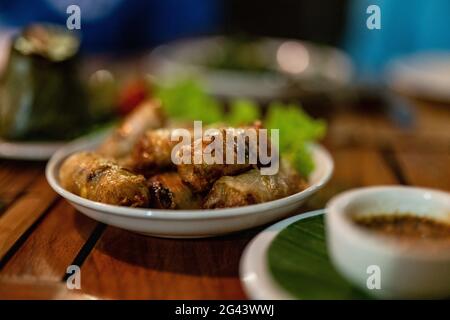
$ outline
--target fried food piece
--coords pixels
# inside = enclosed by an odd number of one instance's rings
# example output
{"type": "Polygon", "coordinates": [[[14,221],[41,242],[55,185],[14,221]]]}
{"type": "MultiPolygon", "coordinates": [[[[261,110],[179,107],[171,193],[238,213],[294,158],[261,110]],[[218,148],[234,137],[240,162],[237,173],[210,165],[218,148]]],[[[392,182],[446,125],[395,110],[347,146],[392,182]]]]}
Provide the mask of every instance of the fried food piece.
{"type": "Polygon", "coordinates": [[[139,140],[133,149],[132,155],[126,166],[134,172],[140,173],[148,177],[160,171],[174,166],[174,165],[171,159],[171,153],[173,148],[179,141],[171,141],[171,137],[172,129],[157,129],[155,130],[148,130],[139,140]]]}
{"type": "Polygon", "coordinates": [[[162,209],[192,209],[201,208],[201,203],[200,198],[191,191],[182,181],[179,175],[175,172],[168,172],[153,176],[153,177],[148,180],[148,185],[151,197],[151,206],[162,209]]]}
{"type": "Polygon", "coordinates": [[[266,202],[282,198],[291,195],[304,189],[306,184],[292,167],[285,162],[282,162],[278,173],[274,175],[261,175],[259,169],[254,169],[237,176],[225,176],[216,181],[205,199],[203,207],[207,209],[218,208],[236,207],[266,202]]]}
{"type": "Polygon", "coordinates": [[[149,194],[144,176],[136,175],[120,166],[113,160],[105,158],[98,154],[93,152],[80,152],[72,155],[64,161],[59,172],[59,179],[62,187],[71,192],[84,198],[99,202],[115,205],[135,207],[147,207],[149,203],[149,194]]]}
{"type": "Polygon", "coordinates": [[[97,151],[100,155],[117,159],[123,159],[129,154],[137,141],[147,130],[161,128],[164,124],[166,120],[160,104],[157,100],[147,100],[142,103],[125,118],[123,122],[99,148],[97,151]]]}
{"type": "MultiPolygon", "coordinates": [[[[180,154],[187,152],[192,155],[191,163],[182,163],[177,165],[177,170],[182,180],[186,183],[196,192],[203,192],[208,190],[216,180],[223,176],[235,175],[246,171],[257,165],[249,162],[249,155],[252,153],[257,155],[258,142],[252,146],[245,137],[249,135],[249,128],[257,134],[258,128],[252,127],[236,129],[232,128],[220,129],[217,134],[209,137],[204,137],[195,141],[189,146],[185,146],[180,149],[180,154]],[[223,154],[218,155],[222,163],[213,163],[209,164],[203,161],[197,165],[194,160],[195,149],[203,151],[216,139],[218,135],[221,135],[223,140],[223,154]],[[244,161],[240,163],[237,162],[238,156],[238,136],[242,136],[245,142],[244,149],[244,161]],[[227,148],[227,130],[234,135],[235,139],[231,141],[230,148],[227,148]],[[232,164],[227,161],[227,156],[232,159],[232,164]],[[231,151],[233,154],[226,154],[231,151]]],[[[210,155],[215,156],[214,151],[210,155]]]]}

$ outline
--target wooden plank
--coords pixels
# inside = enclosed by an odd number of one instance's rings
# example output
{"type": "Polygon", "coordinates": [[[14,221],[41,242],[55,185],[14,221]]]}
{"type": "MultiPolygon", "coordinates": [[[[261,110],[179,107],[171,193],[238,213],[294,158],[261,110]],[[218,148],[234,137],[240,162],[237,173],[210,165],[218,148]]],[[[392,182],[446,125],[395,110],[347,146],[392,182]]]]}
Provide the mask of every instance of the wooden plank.
{"type": "Polygon", "coordinates": [[[41,163],[22,161],[13,162],[11,161],[7,161],[0,164],[0,192],[9,192],[7,193],[16,192],[20,192],[24,190],[34,179],[43,173],[44,169],[44,165],[41,163]]]}
{"type": "MultiPolygon", "coordinates": [[[[450,118],[449,105],[447,104],[432,103],[426,102],[415,101],[416,122],[416,130],[419,132],[424,132],[437,137],[441,137],[445,138],[447,142],[450,140],[450,118]]],[[[430,143],[434,143],[431,140],[430,143]]]]}
{"type": "Polygon", "coordinates": [[[83,291],[90,295],[107,298],[128,299],[239,299],[245,298],[238,276],[239,259],[243,249],[257,231],[249,231],[225,237],[189,240],[165,239],[146,237],[112,227],[108,227],[83,265],[81,270],[83,291]]]}
{"type": "Polygon", "coordinates": [[[6,264],[0,272],[0,275],[31,278],[57,281],[61,280],[66,273],[66,269],[74,260],[78,253],[89,237],[97,224],[95,221],[79,213],[66,201],[62,199],[54,206],[44,219],[37,227],[20,248],[6,264]]]}
{"type": "Polygon", "coordinates": [[[329,132],[327,139],[332,146],[339,147],[366,147],[382,149],[387,148],[400,147],[404,150],[410,150],[414,149],[426,152],[450,152],[450,127],[448,124],[450,120],[450,112],[446,115],[436,111],[436,108],[428,107],[423,107],[418,109],[415,121],[410,127],[401,128],[388,120],[381,114],[346,113],[338,114],[335,116],[329,126],[329,132]]]}
{"type": "Polygon", "coordinates": [[[30,186],[27,193],[18,199],[0,218],[0,260],[4,258],[5,255],[22,235],[29,229],[53,202],[56,198],[56,194],[50,189],[43,174],[30,186]]]}
{"type": "Polygon", "coordinates": [[[339,193],[353,188],[376,185],[389,185],[398,183],[397,178],[380,153],[372,149],[366,149],[359,148],[355,149],[339,149],[332,152],[333,159],[335,163],[335,168],[333,176],[325,188],[320,191],[307,202],[307,210],[324,208],[330,198],[339,193]]]}
{"type": "Polygon", "coordinates": [[[19,161],[16,165],[10,161],[4,161],[0,163],[0,217],[5,210],[37,177],[43,173],[43,167],[42,163],[30,163],[28,162],[24,163],[19,161]]]}
{"type": "Polygon", "coordinates": [[[6,209],[11,204],[16,200],[17,194],[15,193],[4,192],[0,192],[0,217],[2,214],[6,209]]]}
{"type": "Polygon", "coordinates": [[[373,129],[366,117],[361,116],[353,113],[341,113],[334,116],[330,124],[329,125],[327,137],[329,144],[335,147],[361,146],[364,141],[364,145],[368,146],[372,146],[376,143],[373,140],[373,129]]]}
{"type": "Polygon", "coordinates": [[[434,188],[450,191],[450,154],[430,153],[429,154],[423,153],[400,152],[396,154],[402,172],[403,172],[408,183],[413,185],[434,188]]]}
{"type": "Polygon", "coordinates": [[[345,149],[341,150],[338,150],[332,153],[335,164],[335,171],[331,183],[342,185],[353,188],[355,187],[376,185],[381,184],[393,184],[397,183],[395,176],[379,152],[371,149],[345,149]]]}
{"type": "Polygon", "coordinates": [[[23,300],[46,300],[50,299],[67,300],[95,299],[94,298],[84,294],[79,290],[68,290],[64,282],[51,282],[41,281],[37,282],[32,280],[24,279],[13,279],[5,277],[0,277],[0,300],[14,300],[18,299],[23,300]]]}

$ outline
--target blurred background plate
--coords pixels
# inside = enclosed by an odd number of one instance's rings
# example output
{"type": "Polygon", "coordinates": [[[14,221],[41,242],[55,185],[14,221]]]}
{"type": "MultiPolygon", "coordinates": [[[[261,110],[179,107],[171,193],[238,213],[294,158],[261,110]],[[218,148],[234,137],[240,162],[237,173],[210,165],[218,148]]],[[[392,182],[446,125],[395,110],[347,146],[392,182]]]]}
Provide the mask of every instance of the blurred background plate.
{"type": "Polygon", "coordinates": [[[111,134],[112,126],[106,126],[104,127],[98,128],[78,138],[71,141],[32,141],[28,142],[24,141],[7,141],[3,139],[0,139],[0,158],[20,160],[28,160],[45,161],[51,158],[52,156],[57,150],[70,143],[84,143],[88,141],[100,139],[104,139],[107,135],[111,134]]]}
{"type": "Polygon", "coordinates": [[[63,146],[67,142],[14,142],[2,140],[0,138],[0,158],[12,159],[23,160],[48,160],[57,150],[63,146]]]}
{"type": "Polygon", "coordinates": [[[419,98],[435,101],[450,103],[450,52],[443,52],[430,52],[410,55],[396,59],[389,65],[387,69],[388,74],[387,78],[389,86],[394,90],[419,98]]]}
{"type": "Polygon", "coordinates": [[[269,38],[259,38],[245,39],[226,37],[207,37],[195,39],[182,40],[158,47],[151,53],[150,68],[156,76],[164,81],[170,82],[183,76],[194,76],[203,81],[209,93],[225,98],[240,97],[248,97],[261,100],[266,100],[283,97],[297,96],[303,91],[310,91],[318,93],[327,93],[335,91],[350,82],[353,72],[352,63],[345,53],[333,47],[298,40],[269,38]]]}

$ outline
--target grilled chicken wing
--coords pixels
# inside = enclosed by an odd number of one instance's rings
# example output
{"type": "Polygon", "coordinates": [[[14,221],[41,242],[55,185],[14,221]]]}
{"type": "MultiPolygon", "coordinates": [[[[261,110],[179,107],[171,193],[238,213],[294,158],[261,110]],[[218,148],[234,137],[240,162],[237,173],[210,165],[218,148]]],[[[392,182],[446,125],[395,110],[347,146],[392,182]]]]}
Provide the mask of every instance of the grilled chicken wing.
{"type": "Polygon", "coordinates": [[[60,169],[59,178],[61,185],[67,190],[84,198],[104,203],[123,206],[140,207],[146,207],[149,203],[149,194],[144,176],[134,174],[120,166],[113,160],[103,157],[97,153],[89,152],[81,152],[72,155],[64,161],[60,169]]]}

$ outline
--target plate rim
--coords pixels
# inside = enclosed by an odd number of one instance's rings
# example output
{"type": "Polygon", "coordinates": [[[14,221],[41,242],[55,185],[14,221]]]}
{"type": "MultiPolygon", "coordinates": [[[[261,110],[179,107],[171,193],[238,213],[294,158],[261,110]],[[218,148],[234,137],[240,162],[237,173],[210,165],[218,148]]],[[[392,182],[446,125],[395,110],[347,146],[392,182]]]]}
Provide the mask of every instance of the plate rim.
{"type": "Polygon", "coordinates": [[[239,267],[239,274],[240,280],[246,294],[250,299],[259,300],[293,300],[298,299],[283,288],[276,281],[271,275],[267,261],[267,255],[269,246],[281,231],[297,221],[320,215],[325,215],[325,209],[319,209],[302,213],[285,219],[278,222],[265,229],[256,235],[245,248],[241,256],[239,267]]]}
{"type": "Polygon", "coordinates": [[[84,140],[76,141],[67,145],[56,152],[47,163],[45,172],[48,183],[58,194],[67,200],[75,204],[88,209],[105,212],[116,216],[129,217],[144,219],[148,218],[166,220],[198,220],[228,218],[239,216],[250,215],[256,212],[263,212],[276,209],[277,207],[290,205],[313,194],[323,187],[328,182],[332,175],[334,170],[334,163],[330,154],[323,146],[313,143],[312,148],[315,155],[323,159],[325,171],[315,184],[313,184],[306,189],[287,197],[263,203],[234,208],[212,209],[182,210],[157,209],[141,208],[132,208],[101,203],[82,198],[66,190],[59,184],[56,172],[63,160],[73,152],[78,151],[85,150],[99,143],[103,137],[100,136],[88,141],[84,140]]]}

